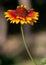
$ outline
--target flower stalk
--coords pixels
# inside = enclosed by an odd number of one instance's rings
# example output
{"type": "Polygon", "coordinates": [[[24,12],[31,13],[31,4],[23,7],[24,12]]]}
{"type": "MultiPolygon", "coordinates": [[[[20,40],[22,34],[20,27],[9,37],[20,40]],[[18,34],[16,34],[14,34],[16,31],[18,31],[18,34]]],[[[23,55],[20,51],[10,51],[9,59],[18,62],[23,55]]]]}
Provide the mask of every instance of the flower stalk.
{"type": "Polygon", "coordinates": [[[30,58],[34,64],[34,65],[38,65],[37,64],[33,58],[27,46],[26,41],[24,36],[24,32],[21,24],[21,32],[24,45],[27,52],[30,58]]]}

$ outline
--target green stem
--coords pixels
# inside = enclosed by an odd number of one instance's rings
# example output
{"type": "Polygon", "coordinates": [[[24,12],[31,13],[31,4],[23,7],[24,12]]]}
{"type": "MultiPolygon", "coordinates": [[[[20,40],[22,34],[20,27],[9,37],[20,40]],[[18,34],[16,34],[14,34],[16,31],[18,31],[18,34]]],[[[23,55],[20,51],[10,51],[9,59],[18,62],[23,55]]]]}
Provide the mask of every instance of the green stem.
{"type": "Polygon", "coordinates": [[[37,65],[30,52],[27,46],[26,41],[25,39],[23,29],[21,24],[21,29],[22,37],[24,44],[26,50],[30,58],[35,65],[37,65]]]}

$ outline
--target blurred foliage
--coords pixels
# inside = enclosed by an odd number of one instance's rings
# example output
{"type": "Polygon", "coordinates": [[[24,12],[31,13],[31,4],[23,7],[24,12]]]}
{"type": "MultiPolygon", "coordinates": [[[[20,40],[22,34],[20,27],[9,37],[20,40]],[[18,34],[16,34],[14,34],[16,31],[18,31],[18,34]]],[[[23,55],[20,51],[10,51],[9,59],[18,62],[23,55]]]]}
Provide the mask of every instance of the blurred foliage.
{"type": "MultiPolygon", "coordinates": [[[[11,56],[1,55],[0,56],[0,65],[34,65],[32,61],[29,59],[25,59],[23,55],[12,56],[11,58],[11,56]]],[[[43,65],[45,64],[40,64],[41,60],[40,62],[41,58],[34,58],[34,59],[38,65],[43,65]]]]}
{"type": "Polygon", "coordinates": [[[22,61],[23,59],[23,57],[19,55],[15,56],[12,56],[0,55],[0,65],[14,65],[15,64],[16,65],[22,61]]]}
{"type": "Polygon", "coordinates": [[[42,65],[46,65],[46,58],[43,58],[41,61],[41,63],[42,65]]]}
{"type": "Polygon", "coordinates": [[[5,56],[6,55],[0,55],[0,65],[9,65],[14,64],[13,58],[5,56]]]}

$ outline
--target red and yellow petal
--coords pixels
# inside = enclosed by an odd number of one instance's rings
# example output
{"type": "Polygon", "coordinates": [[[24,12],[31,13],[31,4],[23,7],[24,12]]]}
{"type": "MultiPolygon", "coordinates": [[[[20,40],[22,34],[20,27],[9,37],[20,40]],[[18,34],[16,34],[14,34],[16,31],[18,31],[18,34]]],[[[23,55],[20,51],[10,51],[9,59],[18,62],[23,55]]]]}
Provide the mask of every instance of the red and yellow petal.
{"type": "Polygon", "coordinates": [[[30,22],[32,24],[38,22],[35,20],[38,20],[39,14],[39,13],[31,10],[27,16],[27,18],[30,22]]]}

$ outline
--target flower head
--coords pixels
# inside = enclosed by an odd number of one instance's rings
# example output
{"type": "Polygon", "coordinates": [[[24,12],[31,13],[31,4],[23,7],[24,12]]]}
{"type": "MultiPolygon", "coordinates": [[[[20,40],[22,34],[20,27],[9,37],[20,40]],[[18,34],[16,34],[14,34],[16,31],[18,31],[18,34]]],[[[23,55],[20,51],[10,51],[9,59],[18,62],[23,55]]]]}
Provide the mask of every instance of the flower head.
{"type": "Polygon", "coordinates": [[[11,20],[10,23],[14,23],[18,24],[20,22],[22,24],[27,24],[28,23],[32,25],[37,22],[35,21],[38,20],[39,13],[34,11],[33,9],[28,10],[27,11],[26,6],[22,5],[21,6],[17,6],[16,10],[9,10],[6,12],[4,12],[5,16],[7,19],[7,20],[11,20]]]}

